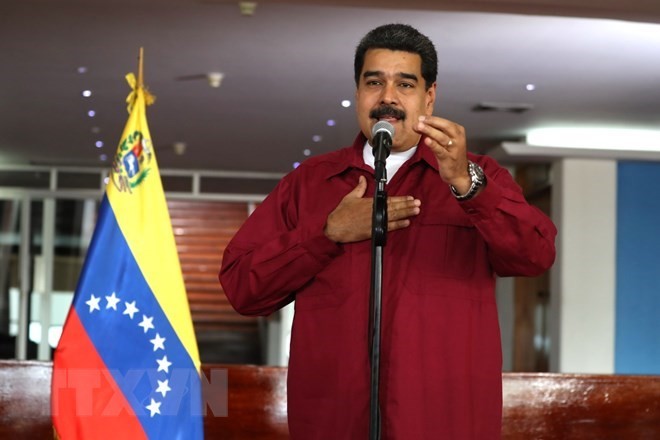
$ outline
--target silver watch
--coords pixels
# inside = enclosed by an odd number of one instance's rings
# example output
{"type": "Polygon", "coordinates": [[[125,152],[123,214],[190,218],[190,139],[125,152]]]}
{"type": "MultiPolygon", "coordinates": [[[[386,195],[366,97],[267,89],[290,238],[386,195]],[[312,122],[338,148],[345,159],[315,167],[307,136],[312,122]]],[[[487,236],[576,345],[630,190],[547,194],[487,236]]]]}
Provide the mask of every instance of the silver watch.
{"type": "Polygon", "coordinates": [[[450,184],[450,189],[457,200],[462,201],[470,200],[479,190],[481,188],[485,186],[487,180],[485,175],[481,167],[477,164],[471,161],[468,161],[468,171],[471,181],[471,185],[468,191],[464,195],[459,194],[454,186],[450,184]]]}

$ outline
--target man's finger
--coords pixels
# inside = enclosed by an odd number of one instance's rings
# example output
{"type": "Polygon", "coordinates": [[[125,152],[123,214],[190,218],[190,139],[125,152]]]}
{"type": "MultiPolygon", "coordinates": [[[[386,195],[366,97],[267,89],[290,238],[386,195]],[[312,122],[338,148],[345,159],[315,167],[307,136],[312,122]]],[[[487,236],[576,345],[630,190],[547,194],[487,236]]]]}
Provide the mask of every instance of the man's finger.
{"type": "Polygon", "coordinates": [[[392,231],[404,228],[409,226],[410,224],[410,220],[404,219],[406,220],[388,221],[388,231],[392,231]]]}
{"type": "Polygon", "coordinates": [[[359,180],[357,186],[348,194],[351,196],[357,198],[362,198],[366,192],[367,186],[366,178],[363,176],[359,176],[359,180]]]}
{"type": "Polygon", "coordinates": [[[415,200],[413,196],[391,196],[389,197],[388,198],[388,205],[390,204],[404,202],[415,200]]]}
{"type": "Polygon", "coordinates": [[[406,209],[410,209],[421,206],[421,201],[412,197],[406,197],[405,199],[401,199],[397,200],[388,199],[388,211],[392,211],[406,209]]]}
{"type": "Polygon", "coordinates": [[[420,212],[420,208],[417,206],[408,206],[403,208],[394,210],[388,210],[388,220],[395,221],[412,217],[418,215],[420,212]]]}

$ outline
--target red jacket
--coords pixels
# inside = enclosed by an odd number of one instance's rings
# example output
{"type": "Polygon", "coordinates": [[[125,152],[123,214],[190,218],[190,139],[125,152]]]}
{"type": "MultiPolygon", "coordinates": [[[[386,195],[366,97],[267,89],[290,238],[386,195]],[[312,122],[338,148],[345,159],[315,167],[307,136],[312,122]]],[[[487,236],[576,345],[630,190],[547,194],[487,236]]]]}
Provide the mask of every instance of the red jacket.
{"type": "MultiPolygon", "coordinates": [[[[481,165],[488,179],[487,187],[473,200],[458,203],[438,174],[437,160],[422,141],[416,152],[396,173],[387,186],[388,196],[411,195],[422,201],[421,211],[408,228],[388,233],[384,254],[380,388],[383,439],[464,439],[487,440],[501,438],[501,352],[498,319],[494,294],[495,276],[536,276],[549,268],[555,259],[554,238],[557,232],[551,221],[536,208],[528,205],[509,173],[490,158],[470,154],[469,159],[481,165]]],[[[295,299],[295,310],[288,375],[288,413],[291,438],[304,440],[325,439],[368,439],[369,409],[369,380],[368,337],[371,241],[336,245],[322,233],[327,216],[357,184],[359,175],[366,175],[369,186],[365,197],[374,195],[373,169],[365,165],[361,154],[366,139],[359,134],[353,146],[310,159],[285,177],[249,218],[226,248],[219,278],[230,301],[237,311],[246,315],[268,315],[295,299]]]]}

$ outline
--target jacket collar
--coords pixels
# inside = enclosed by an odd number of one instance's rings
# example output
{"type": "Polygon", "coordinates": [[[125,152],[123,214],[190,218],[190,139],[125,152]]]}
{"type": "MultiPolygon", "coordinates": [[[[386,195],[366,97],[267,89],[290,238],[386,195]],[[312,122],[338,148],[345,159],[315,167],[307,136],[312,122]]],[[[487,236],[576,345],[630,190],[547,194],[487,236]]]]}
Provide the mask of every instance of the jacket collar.
{"type": "MultiPolygon", "coordinates": [[[[329,179],[343,173],[352,168],[365,170],[372,172],[371,168],[364,163],[363,156],[363,148],[368,139],[360,132],[356,137],[351,147],[344,150],[345,154],[339,155],[336,162],[332,162],[324,178],[329,179]]],[[[438,166],[437,161],[433,153],[424,143],[424,136],[422,136],[417,149],[411,158],[406,162],[410,165],[420,162],[423,162],[438,172],[438,166]]]]}

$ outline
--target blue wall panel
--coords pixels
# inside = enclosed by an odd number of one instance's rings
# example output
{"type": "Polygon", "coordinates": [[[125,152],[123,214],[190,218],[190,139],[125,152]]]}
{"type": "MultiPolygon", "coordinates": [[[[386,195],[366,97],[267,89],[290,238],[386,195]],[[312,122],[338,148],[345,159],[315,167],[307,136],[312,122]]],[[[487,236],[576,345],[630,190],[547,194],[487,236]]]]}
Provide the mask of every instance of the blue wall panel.
{"type": "Polygon", "coordinates": [[[660,163],[648,162],[619,162],[618,169],[617,215],[616,313],[615,372],[625,374],[660,374],[660,163]]]}

